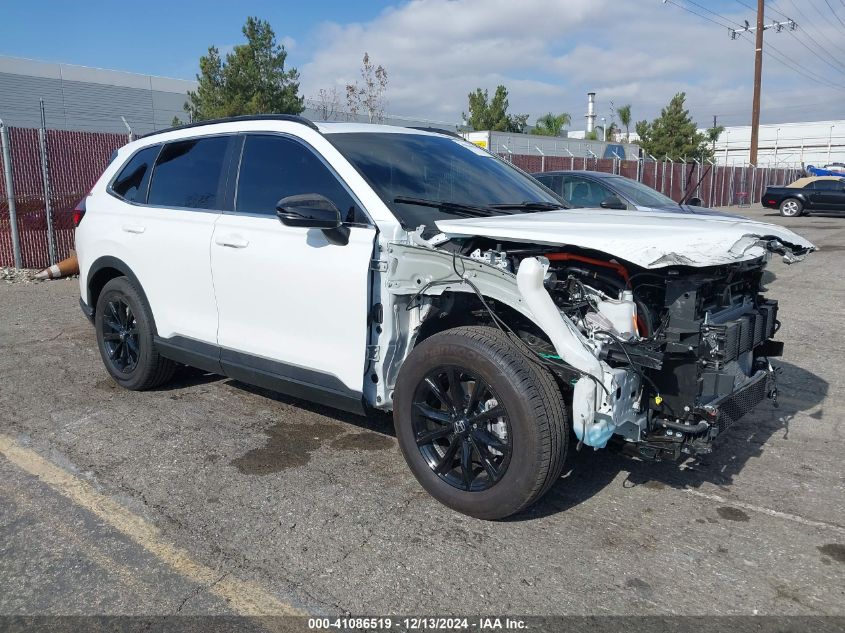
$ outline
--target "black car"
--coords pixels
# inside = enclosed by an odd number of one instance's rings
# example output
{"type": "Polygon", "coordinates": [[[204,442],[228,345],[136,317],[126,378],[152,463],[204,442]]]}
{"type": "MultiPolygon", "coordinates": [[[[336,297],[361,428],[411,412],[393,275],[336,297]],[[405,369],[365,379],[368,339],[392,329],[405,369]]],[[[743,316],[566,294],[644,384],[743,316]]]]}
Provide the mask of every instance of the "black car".
{"type": "Polygon", "coordinates": [[[809,212],[838,213],[845,213],[845,177],[827,176],[801,178],[786,187],[769,187],[765,190],[762,200],[762,205],[768,208],[779,209],[781,215],[788,217],[796,217],[809,212]]]}
{"type": "Polygon", "coordinates": [[[701,206],[701,201],[697,198],[690,198],[690,204],[681,204],[646,185],[620,175],[591,171],[551,171],[531,174],[538,180],[573,207],[590,207],[616,209],[631,209],[679,213],[691,213],[705,215],[726,215],[701,206]]]}

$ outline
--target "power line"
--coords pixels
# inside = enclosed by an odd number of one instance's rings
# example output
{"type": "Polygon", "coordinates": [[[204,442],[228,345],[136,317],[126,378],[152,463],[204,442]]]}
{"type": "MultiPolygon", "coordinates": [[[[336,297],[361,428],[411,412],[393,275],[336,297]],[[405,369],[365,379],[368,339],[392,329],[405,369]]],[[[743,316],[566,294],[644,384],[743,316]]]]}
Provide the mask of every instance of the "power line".
{"type": "Polygon", "coordinates": [[[843,26],[844,27],[845,27],[845,23],[838,15],[833,8],[828,0],[824,0],[831,12],[843,26]]]}
{"type": "MultiPolygon", "coordinates": [[[[827,58],[813,49],[799,37],[795,36],[793,32],[793,37],[806,49],[818,58],[836,71],[844,75],[845,75],[845,67],[841,63],[837,66],[827,58]]],[[[822,47],[817,42],[817,44],[822,50],[830,55],[831,54],[822,47]]]]}
{"type": "Polygon", "coordinates": [[[744,26],[740,23],[735,21],[704,6],[693,0],[685,0],[689,3],[701,9],[726,21],[739,26],[744,26]]]}
{"type": "MultiPolygon", "coordinates": [[[[730,24],[725,24],[708,17],[672,0],[663,0],[664,4],[671,4],[685,11],[724,28],[731,29],[730,24]]],[[[726,18],[719,16],[724,20],[731,21],[726,18]]]]}
{"type": "MultiPolygon", "coordinates": [[[[770,44],[763,52],[779,63],[810,80],[821,83],[831,88],[838,90],[845,90],[845,85],[838,84],[818,74],[812,70],[792,60],[785,54],[774,46],[770,44]]],[[[750,38],[742,37],[747,41],[751,42],[750,38]]]]}
{"type": "MultiPolygon", "coordinates": [[[[828,38],[823,29],[819,29],[815,24],[799,6],[794,0],[790,0],[790,4],[804,20],[804,24],[799,24],[798,28],[812,41],[817,45],[819,44],[807,29],[807,27],[811,27],[817,30],[819,36],[825,39],[826,42],[834,48],[837,48],[838,45],[828,38]]],[[[841,47],[843,51],[845,51],[845,47],[841,47]]]]}

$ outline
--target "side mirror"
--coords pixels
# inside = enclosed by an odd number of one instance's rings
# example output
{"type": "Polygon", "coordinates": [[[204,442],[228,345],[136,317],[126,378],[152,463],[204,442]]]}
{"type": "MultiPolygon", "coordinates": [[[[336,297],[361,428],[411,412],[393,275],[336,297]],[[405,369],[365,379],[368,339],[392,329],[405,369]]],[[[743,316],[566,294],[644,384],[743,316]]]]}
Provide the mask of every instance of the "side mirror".
{"type": "Polygon", "coordinates": [[[618,197],[614,195],[610,195],[603,200],[600,204],[601,208],[610,209],[614,209],[623,210],[627,209],[627,205],[618,197]]]}
{"type": "Polygon", "coordinates": [[[692,206],[703,206],[703,204],[701,198],[697,197],[693,197],[689,199],[688,199],[686,203],[687,205],[692,206]]]}
{"type": "Polygon", "coordinates": [[[329,242],[336,245],[346,245],[349,241],[350,229],[343,225],[340,212],[332,202],[321,194],[314,193],[289,196],[279,200],[276,206],[276,212],[279,219],[285,226],[321,229],[329,242]]]}
{"type": "Polygon", "coordinates": [[[276,206],[276,213],[281,222],[286,226],[297,227],[327,229],[335,229],[340,227],[342,223],[340,213],[336,206],[324,196],[315,193],[290,196],[280,199],[276,206]]]}

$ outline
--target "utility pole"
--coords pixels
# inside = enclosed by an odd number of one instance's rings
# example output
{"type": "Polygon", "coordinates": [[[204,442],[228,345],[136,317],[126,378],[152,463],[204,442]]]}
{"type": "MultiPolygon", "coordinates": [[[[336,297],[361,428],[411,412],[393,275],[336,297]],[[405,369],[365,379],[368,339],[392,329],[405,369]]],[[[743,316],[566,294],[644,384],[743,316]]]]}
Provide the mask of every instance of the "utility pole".
{"type": "MultiPolygon", "coordinates": [[[[714,131],[712,142],[712,150],[715,156],[716,139],[715,137],[715,133],[714,131]]],[[[715,130],[717,127],[717,115],[713,115],[713,129],[715,130]]]]}
{"type": "Polygon", "coordinates": [[[745,20],[745,27],[738,29],[730,29],[731,39],[736,39],[738,35],[747,32],[755,32],[755,60],[754,83],[750,151],[750,164],[757,165],[760,110],[762,72],[763,36],[765,30],[773,28],[778,32],[782,31],[785,26],[794,31],[797,25],[792,19],[782,22],[774,22],[768,25],[764,25],[764,0],[757,0],[757,14],[756,27],[750,27],[749,22],[745,20]]]}
{"type": "Polygon", "coordinates": [[[755,35],[755,62],[752,116],[751,140],[750,151],[750,163],[756,166],[757,162],[760,110],[762,67],[763,35],[764,35],[764,0],[758,0],[757,17],[757,25],[755,35]]]}

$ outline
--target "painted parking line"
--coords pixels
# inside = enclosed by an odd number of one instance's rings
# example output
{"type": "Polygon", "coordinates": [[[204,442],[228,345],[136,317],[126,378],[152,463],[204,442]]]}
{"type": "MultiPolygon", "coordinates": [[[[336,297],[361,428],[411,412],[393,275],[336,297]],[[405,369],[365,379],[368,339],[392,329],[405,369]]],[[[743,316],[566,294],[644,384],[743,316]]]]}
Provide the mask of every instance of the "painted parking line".
{"type": "Polygon", "coordinates": [[[815,520],[809,519],[793,514],[779,511],[757,505],[730,499],[714,494],[702,492],[691,488],[683,488],[685,492],[697,497],[705,499],[729,506],[737,507],[811,527],[832,530],[845,535],[845,527],[836,524],[815,520]]]}
{"type": "Polygon", "coordinates": [[[264,615],[302,616],[308,613],[278,599],[253,582],[240,580],[193,560],[188,552],[167,542],[156,527],[108,497],[95,490],[91,485],[50,462],[31,450],[22,446],[13,438],[0,434],[0,454],[17,467],[34,476],[57,492],[95,515],[149,552],[173,570],[187,579],[204,587],[210,592],[224,599],[235,613],[249,616],[264,615]]]}

